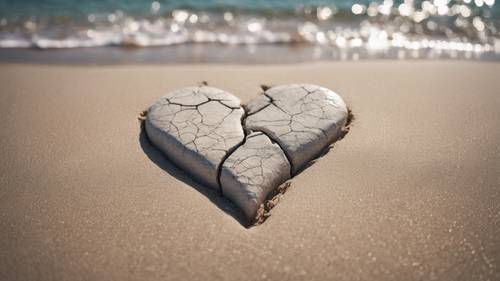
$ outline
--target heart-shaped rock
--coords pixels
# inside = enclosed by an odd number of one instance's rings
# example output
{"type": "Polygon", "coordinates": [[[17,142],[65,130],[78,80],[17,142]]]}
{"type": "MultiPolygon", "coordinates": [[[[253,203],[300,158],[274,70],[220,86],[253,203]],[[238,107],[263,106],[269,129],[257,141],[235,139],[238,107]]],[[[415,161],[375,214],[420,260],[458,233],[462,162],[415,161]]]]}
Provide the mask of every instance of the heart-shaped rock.
{"type": "Polygon", "coordinates": [[[249,219],[254,218],[257,210],[270,192],[291,177],[319,154],[321,150],[338,138],[346,122],[348,114],[347,107],[341,98],[332,91],[322,87],[306,84],[294,84],[273,87],[246,106],[246,114],[238,98],[222,90],[206,86],[186,88],[172,92],[163,97],[149,108],[145,123],[146,133],[153,144],[157,147],[172,161],[201,182],[212,188],[218,189],[240,207],[249,219]]]}

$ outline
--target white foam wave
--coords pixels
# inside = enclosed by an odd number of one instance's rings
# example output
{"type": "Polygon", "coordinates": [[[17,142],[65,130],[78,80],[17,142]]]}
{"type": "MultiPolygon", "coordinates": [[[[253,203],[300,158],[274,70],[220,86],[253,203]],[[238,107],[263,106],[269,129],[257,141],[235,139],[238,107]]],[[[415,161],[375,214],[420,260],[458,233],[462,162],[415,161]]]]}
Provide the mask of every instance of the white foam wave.
{"type": "Polygon", "coordinates": [[[206,19],[201,15],[186,12],[174,13],[172,18],[136,19],[120,14],[105,22],[93,22],[97,19],[92,18],[92,23],[64,30],[64,35],[59,34],[35,22],[30,21],[17,27],[6,27],[0,30],[0,48],[28,48],[51,49],[78,48],[109,46],[142,47],[167,46],[191,43],[215,43],[225,45],[295,44],[300,43],[324,46],[340,49],[355,49],[360,48],[373,52],[396,48],[411,50],[427,49],[460,52],[489,52],[500,53],[500,39],[491,36],[483,40],[467,38],[460,34],[443,35],[438,31],[434,32],[419,30],[411,33],[409,27],[403,30],[388,23],[381,23],[371,20],[365,20],[358,24],[342,25],[335,22],[330,23],[291,19],[272,20],[261,18],[245,17],[236,19],[232,16],[215,19],[206,19]]]}
{"type": "Polygon", "coordinates": [[[146,32],[135,32],[131,33],[113,32],[102,32],[89,30],[87,36],[71,36],[61,39],[55,39],[47,36],[39,35],[28,38],[20,36],[16,38],[0,38],[0,48],[30,48],[35,47],[41,49],[80,48],[85,47],[114,46],[131,46],[144,47],[165,46],[189,43],[218,43],[226,45],[251,45],[281,43],[290,43],[292,40],[292,34],[285,32],[274,32],[267,30],[262,31],[257,34],[240,34],[221,31],[220,32],[197,30],[190,32],[185,31],[181,32],[164,32],[161,34],[154,34],[146,32]]]}

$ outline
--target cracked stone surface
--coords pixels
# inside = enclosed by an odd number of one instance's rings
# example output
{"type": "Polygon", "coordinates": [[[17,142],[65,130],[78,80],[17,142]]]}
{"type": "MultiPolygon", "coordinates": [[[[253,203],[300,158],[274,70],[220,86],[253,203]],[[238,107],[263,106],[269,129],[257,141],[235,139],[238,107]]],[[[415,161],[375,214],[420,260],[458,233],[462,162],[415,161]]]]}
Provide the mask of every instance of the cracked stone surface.
{"type": "Polygon", "coordinates": [[[222,167],[220,180],[223,195],[231,199],[244,213],[248,219],[252,219],[255,215],[260,205],[272,190],[291,177],[290,173],[291,169],[289,162],[279,146],[271,141],[267,136],[260,132],[254,132],[247,136],[245,143],[236,150],[227,158],[222,167]]]}
{"type": "Polygon", "coordinates": [[[232,95],[222,90],[204,86],[186,88],[172,92],[163,97],[149,108],[145,124],[147,134],[151,142],[172,160],[176,164],[210,187],[219,189],[218,176],[218,168],[227,154],[244,140],[244,134],[241,122],[245,112],[240,105],[240,100],[232,95]]]}
{"type": "Polygon", "coordinates": [[[263,95],[252,101],[247,106],[247,117],[244,122],[247,129],[255,131],[263,131],[273,140],[278,142],[291,162],[293,175],[320,153],[322,149],[337,139],[347,119],[348,111],[345,103],[337,94],[330,90],[319,86],[304,84],[292,84],[270,88],[263,95]]]}
{"type": "Polygon", "coordinates": [[[149,108],[145,122],[145,127],[149,140],[173,162],[201,182],[212,188],[220,189],[222,193],[242,209],[248,219],[253,219],[260,205],[271,191],[290,178],[306,164],[318,155],[322,149],[337,139],[347,119],[348,113],[347,107],[341,98],[331,90],[318,86],[306,84],[294,84],[273,87],[247,105],[245,111],[236,97],[222,90],[206,86],[186,88],[172,92],[163,97],[149,108]]]}

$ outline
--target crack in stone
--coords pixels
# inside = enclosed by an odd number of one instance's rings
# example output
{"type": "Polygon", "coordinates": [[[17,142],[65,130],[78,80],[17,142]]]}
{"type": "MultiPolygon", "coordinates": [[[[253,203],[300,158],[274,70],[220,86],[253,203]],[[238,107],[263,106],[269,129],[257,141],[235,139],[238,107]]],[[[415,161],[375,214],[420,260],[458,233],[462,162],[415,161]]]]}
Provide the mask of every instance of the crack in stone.
{"type": "MultiPolygon", "coordinates": [[[[189,132],[181,133],[179,127],[174,124],[174,122],[169,122],[170,125],[175,127],[178,136],[182,141],[184,135],[192,135],[195,137],[190,141],[183,143],[186,147],[190,144],[194,145],[197,152],[201,151],[197,148],[196,140],[203,137],[211,138],[216,141],[223,141],[226,145],[226,141],[225,137],[217,133],[217,130],[234,111],[234,110],[239,108],[230,107],[223,103],[219,100],[213,99],[208,98],[208,100],[204,102],[194,105],[187,105],[179,103],[172,103],[167,97],[167,101],[169,105],[177,105],[182,107],[182,109],[174,113],[172,120],[174,120],[179,113],[190,110],[194,110],[199,116],[200,120],[199,124],[190,120],[186,120],[184,123],[190,125],[196,129],[196,132],[189,132]],[[214,101],[215,101],[231,110],[229,113],[223,116],[221,121],[213,125],[205,123],[204,119],[204,115],[200,112],[199,107],[214,101]],[[212,130],[200,135],[200,124],[205,125],[208,127],[214,127],[212,130]],[[215,135],[219,138],[212,137],[211,134],[215,135]]],[[[181,128],[184,129],[190,126],[185,126],[181,128]]],[[[217,150],[216,148],[211,150],[217,150]]]]}
{"type": "Polygon", "coordinates": [[[281,148],[264,134],[261,132],[249,132],[245,142],[229,156],[225,160],[222,166],[220,178],[221,186],[225,196],[229,198],[241,208],[249,220],[254,218],[257,211],[267,195],[282,183],[290,178],[290,165],[281,148]]]}
{"type": "MultiPolygon", "coordinates": [[[[228,158],[239,148],[245,144],[248,139],[253,138],[258,136],[259,134],[250,134],[250,132],[246,127],[245,122],[246,119],[249,115],[247,111],[244,106],[240,107],[244,110],[244,114],[241,119],[241,126],[243,130],[245,136],[242,142],[241,142],[232,149],[226,153],[222,160],[217,169],[218,179],[219,186],[221,191],[221,194],[224,195],[223,193],[222,186],[220,178],[221,176],[222,168],[228,158]]],[[[253,133],[259,133],[266,136],[273,144],[277,144],[285,156],[289,166],[290,166],[290,177],[293,177],[293,165],[291,161],[291,157],[286,150],[284,150],[280,143],[265,132],[260,130],[251,131],[253,133]]],[[[258,157],[257,155],[253,157],[258,157]]]]}
{"type": "Polygon", "coordinates": [[[285,156],[287,161],[290,166],[290,174],[292,178],[294,175],[293,170],[294,172],[293,164],[291,160],[291,156],[288,153],[282,146],[279,141],[278,141],[265,132],[263,131],[256,130],[252,132],[258,132],[263,134],[269,138],[273,144],[277,144],[282,151],[285,156]]]}
{"type": "Polygon", "coordinates": [[[222,196],[224,195],[221,182],[221,177],[222,169],[223,165],[227,159],[228,158],[232,155],[232,153],[245,144],[247,140],[248,132],[245,128],[244,125],[244,120],[246,119],[247,115],[247,114],[243,106],[242,108],[244,111],[244,113],[241,119],[241,127],[243,130],[244,135],[243,140],[232,149],[226,152],[226,153],[219,164],[217,168],[217,179],[220,190],[222,196]]]}

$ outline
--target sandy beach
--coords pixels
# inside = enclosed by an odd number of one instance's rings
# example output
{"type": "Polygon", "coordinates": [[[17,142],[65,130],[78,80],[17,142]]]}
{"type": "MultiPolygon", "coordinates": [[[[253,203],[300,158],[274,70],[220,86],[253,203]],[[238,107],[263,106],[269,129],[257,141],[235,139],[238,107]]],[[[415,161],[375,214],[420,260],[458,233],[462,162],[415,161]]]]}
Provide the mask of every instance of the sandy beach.
{"type": "Polygon", "coordinates": [[[0,64],[0,226],[0,280],[500,280],[500,63],[445,61],[363,61],[276,65],[220,65],[204,64],[149,66],[54,66],[22,64],[0,64]],[[294,178],[288,191],[265,224],[247,229],[240,222],[240,215],[229,202],[196,183],[170,163],[143,138],[137,118],[139,113],[168,91],[197,84],[202,81],[230,92],[245,102],[259,95],[261,84],[275,85],[300,82],[316,84],[332,89],[344,98],[356,117],[349,134],[314,164],[294,178]]]}

